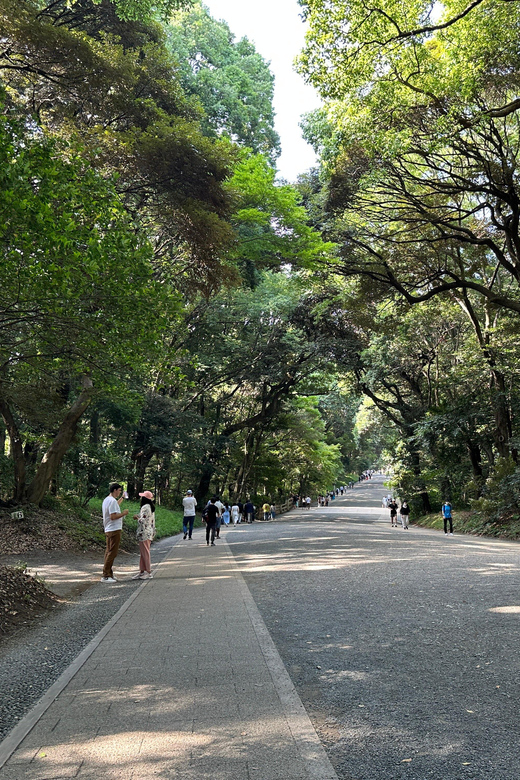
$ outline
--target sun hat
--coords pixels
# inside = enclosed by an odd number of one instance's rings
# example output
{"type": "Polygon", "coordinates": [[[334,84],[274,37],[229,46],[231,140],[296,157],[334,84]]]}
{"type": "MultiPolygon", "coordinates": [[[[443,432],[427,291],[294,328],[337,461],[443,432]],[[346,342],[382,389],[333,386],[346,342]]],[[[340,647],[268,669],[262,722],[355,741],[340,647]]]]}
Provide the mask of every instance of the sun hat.
{"type": "Polygon", "coordinates": [[[151,500],[153,500],[154,497],[152,492],[150,491],[146,491],[139,493],[140,498],[141,497],[145,497],[151,500]]]}

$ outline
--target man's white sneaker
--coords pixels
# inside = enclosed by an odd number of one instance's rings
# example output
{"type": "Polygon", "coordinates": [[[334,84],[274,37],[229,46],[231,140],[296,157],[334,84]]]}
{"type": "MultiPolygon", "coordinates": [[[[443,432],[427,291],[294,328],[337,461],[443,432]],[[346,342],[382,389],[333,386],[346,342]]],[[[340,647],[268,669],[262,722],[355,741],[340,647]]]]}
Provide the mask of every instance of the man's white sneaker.
{"type": "Polygon", "coordinates": [[[112,583],[117,582],[117,579],[112,577],[102,577],[100,581],[103,582],[112,583]]]}
{"type": "Polygon", "coordinates": [[[452,536],[454,535],[451,531],[449,535],[452,536]]]}

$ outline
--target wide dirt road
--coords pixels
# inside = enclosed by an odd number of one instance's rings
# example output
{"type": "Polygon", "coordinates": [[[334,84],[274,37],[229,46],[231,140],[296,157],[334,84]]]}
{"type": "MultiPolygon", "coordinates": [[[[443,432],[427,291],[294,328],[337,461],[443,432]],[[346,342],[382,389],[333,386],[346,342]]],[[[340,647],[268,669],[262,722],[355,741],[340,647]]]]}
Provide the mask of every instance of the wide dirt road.
{"type": "MultiPolygon", "coordinates": [[[[520,629],[520,545],[464,536],[445,537],[442,533],[415,528],[406,531],[391,528],[380,499],[385,491],[380,477],[360,485],[325,510],[294,511],[276,521],[227,531],[226,537],[303,702],[323,742],[340,780],[467,780],[517,780],[520,776],[520,755],[517,748],[520,717],[519,651],[520,629]]],[[[220,593],[222,599],[233,599],[233,593],[220,593]]]]}

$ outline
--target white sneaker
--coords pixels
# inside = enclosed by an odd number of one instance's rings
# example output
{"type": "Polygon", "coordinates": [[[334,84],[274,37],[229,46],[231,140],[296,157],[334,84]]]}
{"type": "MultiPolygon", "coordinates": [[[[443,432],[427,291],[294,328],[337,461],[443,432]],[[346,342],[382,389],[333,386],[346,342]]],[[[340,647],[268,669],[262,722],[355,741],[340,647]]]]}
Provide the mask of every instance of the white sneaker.
{"type": "Polygon", "coordinates": [[[451,531],[449,535],[452,536],[454,535],[451,531]]]}
{"type": "Polygon", "coordinates": [[[102,577],[100,581],[102,582],[106,582],[111,583],[117,582],[117,579],[113,577],[102,577]]]}
{"type": "Polygon", "coordinates": [[[140,572],[130,578],[133,580],[136,580],[142,578],[142,572],[140,572]]]}
{"type": "Polygon", "coordinates": [[[149,573],[145,572],[141,574],[140,579],[144,579],[142,580],[148,579],[152,579],[153,577],[153,573],[149,573]]]}

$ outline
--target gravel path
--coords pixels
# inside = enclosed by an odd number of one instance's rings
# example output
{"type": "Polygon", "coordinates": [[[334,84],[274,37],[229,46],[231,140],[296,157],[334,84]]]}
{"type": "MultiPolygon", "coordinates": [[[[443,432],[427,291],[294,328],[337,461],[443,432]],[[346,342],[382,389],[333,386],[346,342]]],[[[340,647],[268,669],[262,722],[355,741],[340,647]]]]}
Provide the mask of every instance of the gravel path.
{"type": "Polygon", "coordinates": [[[246,538],[231,530],[226,536],[260,611],[341,780],[484,780],[516,780],[520,775],[520,757],[516,749],[520,694],[518,648],[520,637],[520,545],[471,537],[449,537],[427,529],[392,529],[380,507],[382,484],[373,480],[360,485],[325,511],[294,512],[274,523],[252,527],[246,538]]]}
{"type": "MultiPolygon", "coordinates": [[[[139,585],[139,581],[126,580],[110,586],[95,584],[70,604],[61,607],[46,618],[42,624],[22,630],[3,643],[0,652],[0,739],[4,738],[16,724],[41,697],[91,640],[111,618],[139,585]]],[[[153,563],[159,561],[171,548],[174,537],[162,540],[153,546],[153,563]]]]}
{"type": "MultiPolygon", "coordinates": [[[[423,529],[392,529],[380,509],[381,483],[364,483],[327,509],[293,512],[278,521],[225,532],[228,542],[302,700],[341,780],[516,780],[520,775],[520,757],[516,751],[520,689],[517,647],[520,639],[520,546],[514,543],[459,536],[451,537],[423,529]]],[[[139,583],[127,581],[107,589],[95,585],[70,606],[52,615],[40,628],[25,631],[10,640],[0,652],[0,731],[5,735],[121,606],[139,583]]],[[[154,548],[157,561],[173,542],[166,539],[154,548]]]]}

